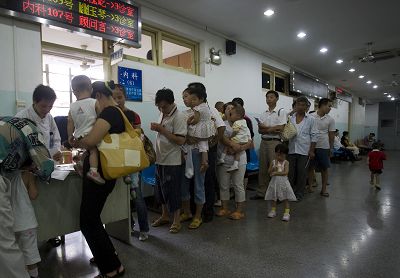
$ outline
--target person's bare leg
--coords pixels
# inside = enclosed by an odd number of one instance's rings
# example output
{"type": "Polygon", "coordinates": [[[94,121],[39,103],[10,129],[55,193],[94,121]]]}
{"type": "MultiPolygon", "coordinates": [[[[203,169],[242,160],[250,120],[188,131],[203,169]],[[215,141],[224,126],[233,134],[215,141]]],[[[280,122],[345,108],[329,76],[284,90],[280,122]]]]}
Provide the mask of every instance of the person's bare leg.
{"type": "Polygon", "coordinates": [[[188,216],[191,217],[192,217],[192,214],[190,208],[190,200],[184,200],[183,202],[182,200],[182,205],[183,213],[188,216]]]}
{"type": "Polygon", "coordinates": [[[322,170],[321,171],[322,187],[321,191],[323,194],[326,193],[327,189],[328,175],[328,170],[326,169],[322,170]]]}
{"type": "Polygon", "coordinates": [[[201,219],[201,215],[203,206],[203,204],[196,204],[196,211],[194,217],[196,219],[201,219]]]}
{"type": "Polygon", "coordinates": [[[176,210],[173,214],[173,225],[180,225],[180,209],[176,210]]]}

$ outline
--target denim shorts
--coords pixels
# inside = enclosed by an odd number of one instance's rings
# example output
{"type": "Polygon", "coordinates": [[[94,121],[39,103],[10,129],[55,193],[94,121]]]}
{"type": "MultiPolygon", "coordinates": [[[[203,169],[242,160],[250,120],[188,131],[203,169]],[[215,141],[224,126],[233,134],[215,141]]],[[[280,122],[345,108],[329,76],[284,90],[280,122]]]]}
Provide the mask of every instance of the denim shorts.
{"type": "Polygon", "coordinates": [[[312,163],[312,166],[317,170],[325,170],[329,168],[330,168],[330,150],[328,149],[322,149],[319,148],[315,149],[315,157],[312,163]]]}

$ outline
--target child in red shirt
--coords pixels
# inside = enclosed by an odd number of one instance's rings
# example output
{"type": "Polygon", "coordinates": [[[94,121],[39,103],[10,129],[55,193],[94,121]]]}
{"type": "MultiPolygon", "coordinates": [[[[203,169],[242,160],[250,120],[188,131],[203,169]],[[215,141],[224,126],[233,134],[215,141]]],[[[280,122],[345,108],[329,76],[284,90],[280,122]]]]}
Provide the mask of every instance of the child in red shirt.
{"type": "Polygon", "coordinates": [[[373,151],[369,152],[367,162],[369,166],[369,168],[371,172],[371,179],[370,184],[374,186],[378,190],[382,189],[380,188],[379,175],[382,174],[383,164],[383,160],[386,160],[386,156],[384,152],[379,149],[379,144],[377,143],[373,143],[372,146],[373,151]]]}

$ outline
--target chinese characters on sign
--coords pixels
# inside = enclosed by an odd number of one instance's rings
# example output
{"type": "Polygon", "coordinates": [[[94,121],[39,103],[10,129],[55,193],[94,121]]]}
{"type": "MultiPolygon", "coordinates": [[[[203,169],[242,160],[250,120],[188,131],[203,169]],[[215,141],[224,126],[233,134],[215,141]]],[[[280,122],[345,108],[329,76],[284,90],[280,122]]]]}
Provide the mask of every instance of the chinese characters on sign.
{"type": "Polygon", "coordinates": [[[127,100],[136,101],[142,101],[142,72],[143,71],[134,69],[122,67],[118,67],[118,83],[123,86],[124,86],[125,90],[126,90],[127,100]]]}
{"type": "Polygon", "coordinates": [[[139,7],[124,2],[119,0],[4,0],[0,2],[0,7],[9,11],[17,12],[17,14],[11,12],[7,14],[18,17],[18,13],[33,20],[44,19],[51,20],[51,24],[56,25],[59,23],[67,25],[88,30],[96,35],[105,37],[125,39],[124,43],[126,43],[138,46],[140,39],[140,20],[139,7]]]}

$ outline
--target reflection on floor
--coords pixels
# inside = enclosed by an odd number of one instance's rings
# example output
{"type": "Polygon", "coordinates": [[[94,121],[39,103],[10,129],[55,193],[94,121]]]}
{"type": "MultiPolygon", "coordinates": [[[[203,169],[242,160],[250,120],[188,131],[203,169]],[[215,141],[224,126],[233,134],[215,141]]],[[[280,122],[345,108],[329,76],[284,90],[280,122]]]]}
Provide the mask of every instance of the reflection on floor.
{"type": "MultiPolygon", "coordinates": [[[[292,217],[289,223],[282,222],[279,217],[267,220],[267,203],[263,201],[248,201],[246,220],[235,221],[223,218],[214,218],[213,222],[205,224],[198,230],[192,231],[185,228],[177,235],[170,234],[167,227],[153,228],[149,240],[144,243],[134,239],[134,246],[129,246],[114,239],[114,244],[127,271],[124,277],[272,277],[400,277],[400,266],[398,256],[400,252],[400,238],[398,234],[400,227],[400,190],[397,182],[400,177],[399,169],[400,153],[391,152],[381,179],[382,191],[376,192],[369,184],[369,171],[364,159],[354,164],[347,162],[332,165],[329,190],[331,196],[327,198],[322,197],[316,192],[308,195],[299,203],[292,204],[292,217]]],[[[46,245],[41,247],[42,262],[40,269],[40,278],[64,278],[93,277],[98,273],[97,268],[88,263],[91,253],[81,233],[67,235],[65,245],[57,248],[51,248],[46,245]]],[[[282,207],[278,207],[278,216],[282,214],[282,207]]],[[[157,214],[151,213],[150,220],[157,214]]],[[[254,192],[248,191],[248,195],[252,196],[254,192]]]]}

